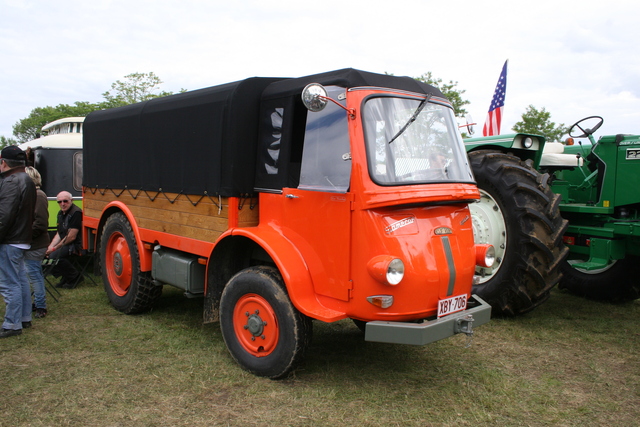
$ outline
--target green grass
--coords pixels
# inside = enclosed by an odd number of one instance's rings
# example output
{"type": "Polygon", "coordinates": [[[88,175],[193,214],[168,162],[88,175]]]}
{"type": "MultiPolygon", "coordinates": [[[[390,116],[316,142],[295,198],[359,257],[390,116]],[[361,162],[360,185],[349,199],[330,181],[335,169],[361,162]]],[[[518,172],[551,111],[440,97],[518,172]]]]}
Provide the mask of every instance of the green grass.
{"type": "Polygon", "coordinates": [[[364,342],[361,333],[349,320],[332,324],[314,323],[314,338],[304,364],[287,379],[276,381],[255,377],[241,370],[227,353],[217,324],[202,325],[202,299],[185,299],[178,290],[166,287],[162,298],[150,314],[126,316],[111,308],[102,288],[87,286],[64,291],[59,303],[49,301],[49,315],[20,336],[0,341],[1,377],[0,422],[1,426],[82,426],[87,425],[110,426],[312,426],[335,425],[362,426],[636,426],[640,415],[640,301],[620,306],[589,301],[554,290],[550,300],[530,314],[514,319],[496,319],[477,329],[471,348],[463,335],[422,347],[415,347],[364,342]]]}

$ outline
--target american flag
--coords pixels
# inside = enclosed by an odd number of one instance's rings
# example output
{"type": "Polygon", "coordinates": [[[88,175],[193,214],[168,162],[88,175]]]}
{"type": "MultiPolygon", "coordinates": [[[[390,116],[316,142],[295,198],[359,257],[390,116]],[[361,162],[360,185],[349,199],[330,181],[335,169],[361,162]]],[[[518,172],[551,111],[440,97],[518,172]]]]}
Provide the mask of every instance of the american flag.
{"type": "Polygon", "coordinates": [[[491,102],[486,121],[483,128],[483,136],[488,136],[500,134],[501,121],[504,107],[504,102],[506,93],[507,71],[508,59],[504,64],[491,102]]]}

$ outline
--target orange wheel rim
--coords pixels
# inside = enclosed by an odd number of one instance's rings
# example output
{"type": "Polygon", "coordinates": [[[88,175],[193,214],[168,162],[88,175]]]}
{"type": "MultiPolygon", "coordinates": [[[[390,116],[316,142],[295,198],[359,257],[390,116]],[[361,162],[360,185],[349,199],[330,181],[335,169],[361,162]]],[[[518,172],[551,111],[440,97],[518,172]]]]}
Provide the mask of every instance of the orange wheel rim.
{"type": "Polygon", "coordinates": [[[110,287],[117,296],[124,296],[127,292],[131,284],[132,270],[131,255],[129,247],[123,234],[117,232],[110,235],[106,248],[106,269],[110,287]]]}
{"type": "Polygon", "coordinates": [[[235,334],[243,348],[252,355],[256,357],[263,357],[267,356],[273,352],[277,345],[279,337],[279,330],[275,313],[271,305],[263,298],[256,294],[245,294],[236,303],[233,314],[233,322],[235,334]]]}

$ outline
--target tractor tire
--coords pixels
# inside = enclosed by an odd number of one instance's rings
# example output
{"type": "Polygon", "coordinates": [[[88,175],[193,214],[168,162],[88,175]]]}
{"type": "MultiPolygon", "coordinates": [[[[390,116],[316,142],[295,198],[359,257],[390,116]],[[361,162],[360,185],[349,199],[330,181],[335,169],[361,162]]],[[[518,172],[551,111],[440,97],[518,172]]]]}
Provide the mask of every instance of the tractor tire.
{"type": "Polygon", "coordinates": [[[105,224],[100,243],[100,259],[104,288],[113,307],[126,314],[136,314],[149,310],[162,293],[162,287],[154,284],[151,280],[149,273],[140,271],[140,263],[139,252],[131,225],[123,213],[117,213],[110,216],[105,224]]]}
{"type": "Polygon", "coordinates": [[[573,267],[574,263],[581,260],[568,260],[562,263],[562,269],[563,277],[559,285],[560,289],[566,290],[573,294],[591,299],[616,303],[628,302],[640,298],[640,257],[631,256],[625,259],[617,260],[602,269],[589,271],[573,267]]]}
{"type": "Polygon", "coordinates": [[[548,174],[541,174],[533,168],[529,162],[524,162],[513,155],[484,150],[469,153],[469,158],[481,195],[481,200],[471,205],[475,243],[491,243],[496,251],[496,262],[492,268],[476,267],[476,280],[472,291],[490,304],[495,315],[512,316],[523,314],[535,308],[548,299],[551,290],[561,279],[560,265],[569,252],[562,240],[568,222],[561,218],[559,208],[560,196],[551,191],[548,184],[548,174]]]}
{"type": "Polygon", "coordinates": [[[255,266],[242,270],[229,280],[223,291],[220,302],[220,326],[223,337],[230,354],[242,368],[256,375],[276,379],[284,378],[301,362],[312,337],[312,324],[311,319],[298,311],[290,301],[281,276],[275,267],[255,266]]]}

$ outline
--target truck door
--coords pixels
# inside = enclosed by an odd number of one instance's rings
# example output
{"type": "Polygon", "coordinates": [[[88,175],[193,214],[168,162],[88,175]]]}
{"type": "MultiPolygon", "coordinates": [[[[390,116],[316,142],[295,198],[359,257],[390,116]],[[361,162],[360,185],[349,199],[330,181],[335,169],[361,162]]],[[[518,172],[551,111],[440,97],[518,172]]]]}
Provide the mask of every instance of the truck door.
{"type": "MultiPolygon", "coordinates": [[[[286,200],[287,219],[283,234],[298,247],[308,264],[313,279],[315,291],[319,294],[347,301],[351,287],[350,277],[351,215],[352,195],[349,191],[351,168],[347,115],[344,109],[330,103],[325,109],[319,112],[309,112],[307,116],[298,188],[285,188],[284,193],[286,200]]],[[[345,89],[334,87],[328,88],[329,94],[333,99],[340,99],[340,93],[344,94],[345,89]]]]}

